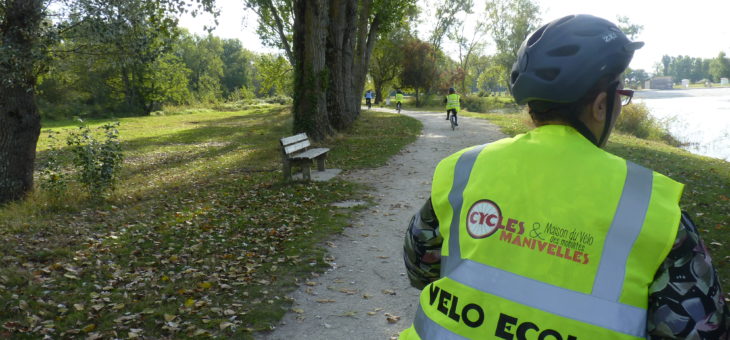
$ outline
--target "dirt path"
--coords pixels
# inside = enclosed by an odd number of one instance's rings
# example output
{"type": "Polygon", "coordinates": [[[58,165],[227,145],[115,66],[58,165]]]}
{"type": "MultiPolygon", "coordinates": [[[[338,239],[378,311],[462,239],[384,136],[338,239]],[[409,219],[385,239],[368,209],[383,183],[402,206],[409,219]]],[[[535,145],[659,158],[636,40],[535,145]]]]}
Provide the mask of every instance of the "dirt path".
{"type": "Polygon", "coordinates": [[[432,173],[438,161],[448,155],[468,146],[490,142],[504,137],[497,127],[484,120],[459,117],[460,126],[453,132],[445,118],[445,113],[415,112],[402,112],[423,122],[423,133],[417,140],[392,158],[387,165],[376,169],[361,170],[344,174],[350,180],[372,185],[375,189],[372,193],[377,204],[365,210],[354,219],[353,226],[327,243],[334,263],[331,269],[318,277],[310,279],[291,295],[295,302],[291,310],[273,332],[258,335],[257,339],[390,339],[412,323],[420,291],[410,287],[402,260],[403,236],[409,220],[429,196],[432,173]],[[396,322],[388,322],[388,316],[401,318],[396,322]]]}

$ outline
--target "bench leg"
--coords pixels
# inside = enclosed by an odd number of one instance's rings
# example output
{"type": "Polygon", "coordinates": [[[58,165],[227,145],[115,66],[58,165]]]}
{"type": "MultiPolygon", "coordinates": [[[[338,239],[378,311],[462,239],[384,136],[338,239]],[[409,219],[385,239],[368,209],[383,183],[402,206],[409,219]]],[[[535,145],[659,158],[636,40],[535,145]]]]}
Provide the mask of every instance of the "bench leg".
{"type": "Polygon", "coordinates": [[[322,156],[317,158],[317,163],[318,171],[324,171],[325,169],[325,159],[324,155],[322,156]]]}
{"type": "Polygon", "coordinates": [[[292,178],[291,169],[292,167],[290,162],[285,160],[284,159],[283,166],[283,173],[284,181],[290,181],[292,178]]]}
{"type": "Polygon", "coordinates": [[[307,181],[311,180],[311,175],[310,171],[311,163],[307,162],[302,164],[302,169],[303,179],[307,181]]]}

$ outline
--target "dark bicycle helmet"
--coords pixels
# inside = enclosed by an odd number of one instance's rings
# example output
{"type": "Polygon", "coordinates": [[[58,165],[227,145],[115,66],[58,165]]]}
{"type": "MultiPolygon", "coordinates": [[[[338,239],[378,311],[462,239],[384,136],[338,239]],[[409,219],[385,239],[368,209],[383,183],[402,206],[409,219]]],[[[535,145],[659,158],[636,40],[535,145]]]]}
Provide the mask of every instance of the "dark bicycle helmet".
{"type": "Polygon", "coordinates": [[[642,47],[644,42],[631,42],[616,25],[604,19],[589,15],[570,15],[551,22],[539,28],[524,41],[517,54],[517,60],[513,65],[510,77],[510,88],[516,102],[522,104],[535,100],[562,103],[573,103],[582,98],[602,77],[616,75],[624,71],[633,57],[634,51],[642,47]]]}
{"type": "Polygon", "coordinates": [[[451,86],[448,90],[449,94],[453,94],[455,93],[455,89],[452,87],[451,86]]]}

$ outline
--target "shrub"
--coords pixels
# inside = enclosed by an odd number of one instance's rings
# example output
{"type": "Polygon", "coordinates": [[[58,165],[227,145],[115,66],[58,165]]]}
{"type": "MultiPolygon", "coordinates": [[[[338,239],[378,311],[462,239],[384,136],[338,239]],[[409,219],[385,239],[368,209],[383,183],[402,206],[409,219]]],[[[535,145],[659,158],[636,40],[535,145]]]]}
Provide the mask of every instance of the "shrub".
{"type": "Polygon", "coordinates": [[[462,107],[466,109],[471,112],[486,113],[504,108],[509,106],[514,105],[509,97],[505,97],[489,96],[490,95],[483,96],[462,96],[462,107]]]}
{"type": "Polygon", "coordinates": [[[57,137],[61,132],[50,130],[48,137],[50,142],[50,146],[44,161],[40,164],[39,171],[39,182],[40,188],[46,192],[52,201],[56,202],[61,200],[65,195],[70,181],[66,167],[69,162],[67,155],[63,152],[59,146],[60,143],[57,137]]]}
{"type": "Polygon", "coordinates": [[[71,133],[67,139],[67,143],[73,156],[72,163],[76,168],[79,182],[84,185],[92,197],[97,197],[109,191],[113,191],[123,160],[123,156],[118,137],[119,133],[117,129],[119,122],[104,124],[98,128],[104,136],[102,141],[98,139],[88,126],[80,126],[78,131],[71,133]]]}
{"type": "Polygon", "coordinates": [[[651,116],[648,107],[643,103],[633,103],[630,105],[623,107],[615,126],[615,130],[634,136],[638,138],[664,141],[669,144],[675,146],[683,144],[670,134],[667,130],[666,126],[651,116]]]}

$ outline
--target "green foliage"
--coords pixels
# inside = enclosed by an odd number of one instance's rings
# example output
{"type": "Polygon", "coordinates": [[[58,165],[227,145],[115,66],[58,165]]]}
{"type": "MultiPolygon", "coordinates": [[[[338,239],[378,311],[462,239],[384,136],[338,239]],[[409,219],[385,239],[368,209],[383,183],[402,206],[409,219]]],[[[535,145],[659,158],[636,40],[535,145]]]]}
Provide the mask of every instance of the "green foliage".
{"type": "Polygon", "coordinates": [[[635,40],[638,35],[640,34],[644,27],[640,25],[632,23],[628,16],[618,16],[617,19],[619,28],[624,34],[628,36],[630,40],[635,40]]]}
{"type": "MultiPolygon", "coordinates": [[[[533,32],[536,28],[540,20],[540,9],[538,5],[531,0],[489,0],[486,4],[487,13],[489,20],[487,21],[490,32],[494,40],[497,49],[496,60],[498,64],[502,66],[504,70],[510,70],[516,59],[519,48],[529,33],[533,32]]],[[[508,72],[504,72],[502,81],[506,87],[508,72]]]]}
{"type": "Polygon", "coordinates": [[[416,38],[412,38],[404,44],[402,51],[406,58],[404,58],[400,76],[402,86],[415,89],[416,95],[416,106],[420,105],[420,100],[419,96],[420,92],[431,88],[435,85],[437,73],[439,52],[434,46],[429,43],[420,40],[416,38]]]}
{"type": "Polygon", "coordinates": [[[221,57],[224,51],[223,44],[220,38],[210,35],[202,37],[184,34],[175,46],[175,52],[183,61],[187,67],[191,70],[188,85],[191,92],[195,94],[196,100],[202,103],[213,103],[218,101],[222,97],[223,89],[221,84],[221,80],[224,74],[224,65],[221,57]]]}
{"type": "Polygon", "coordinates": [[[668,133],[666,127],[650,115],[650,111],[644,103],[633,103],[633,104],[623,107],[615,126],[615,130],[627,134],[634,136],[638,138],[662,141],[674,146],[678,146],[682,143],[668,133]]]}
{"type": "Polygon", "coordinates": [[[510,97],[482,96],[462,96],[462,108],[463,108],[471,112],[486,113],[491,112],[495,110],[503,109],[507,107],[511,107],[514,105],[510,97]]]}
{"type": "Polygon", "coordinates": [[[258,57],[254,63],[256,70],[256,78],[260,85],[258,90],[258,94],[263,97],[282,95],[291,96],[293,88],[292,67],[286,59],[280,55],[271,55],[263,54],[258,57]]]}
{"type": "Polygon", "coordinates": [[[711,77],[718,83],[722,77],[730,77],[730,59],[727,58],[725,52],[721,51],[716,58],[712,59],[709,64],[709,68],[708,72],[711,77]]]}
{"type": "Polygon", "coordinates": [[[403,30],[395,30],[383,38],[375,45],[370,62],[369,74],[372,79],[376,94],[376,100],[383,95],[382,91],[390,84],[396,80],[401,72],[404,58],[404,54],[402,48],[405,43],[408,31],[403,30]]]}
{"type": "Polygon", "coordinates": [[[84,185],[92,197],[97,197],[114,190],[122,164],[123,158],[122,150],[119,141],[118,122],[103,124],[99,129],[103,135],[102,139],[97,138],[88,126],[80,126],[77,131],[70,134],[67,139],[67,143],[73,156],[72,163],[76,168],[79,182],[84,185]]]}
{"type": "Polygon", "coordinates": [[[258,24],[257,33],[263,44],[267,46],[276,48],[285,51],[291,62],[291,47],[293,36],[293,28],[294,19],[293,4],[291,0],[244,0],[245,5],[256,13],[258,17],[258,24]]]}
{"type": "Polygon", "coordinates": [[[55,130],[49,130],[47,136],[49,147],[45,155],[44,160],[39,167],[38,173],[40,188],[48,193],[49,198],[55,203],[59,201],[65,196],[71,179],[66,166],[70,161],[66,152],[65,154],[60,147],[60,142],[58,138],[59,132],[55,130]]]}
{"type": "Polygon", "coordinates": [[[438,3],[435,13],[434,21],[436,26],[434,28],[431,34],[429,41],[436,49],[440,49],[443,38],[445,36],[454,28],[463,26],[463,21],[457,15],[462,12],[471,14],[473,5],[473,0],[457,0],[455,1],[443,1],[438,3]]]}
{"type": "Polygon", "coordinates": [[[696,82],[705,79],[710,79],[713,72],[712,63],[717,59],[711,59],[695,58],[688,56],[670,56],[666,55],[662,57],[663,68],[664,66],[663,74],[666,76],[671,76],[677,84],[683,79],[688,79],[692,82],[696,82]]]}
{"type": "Polygon", "coordinates": [[[231,96],[240,96],[240,93],[236,93],[241,89],[253,87],[253,62],[255,58],[254,53],[244,49],[241,42],[236,39],[225,39],[223,42],[223,53],[221,57],[223,64],[223,74],[222,83],[224,94],[229,101],[231,96]]]}

